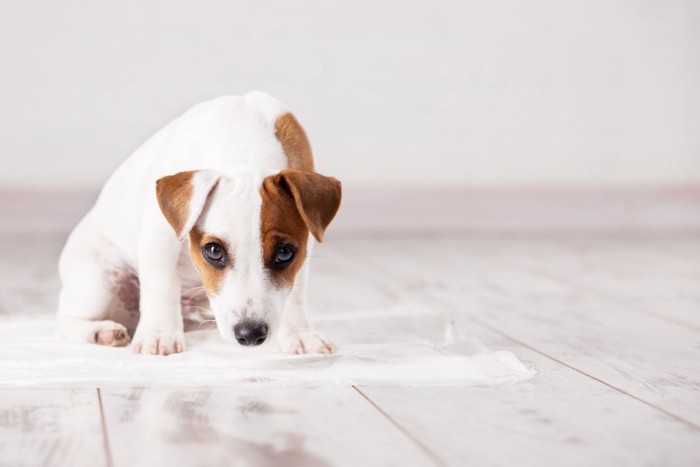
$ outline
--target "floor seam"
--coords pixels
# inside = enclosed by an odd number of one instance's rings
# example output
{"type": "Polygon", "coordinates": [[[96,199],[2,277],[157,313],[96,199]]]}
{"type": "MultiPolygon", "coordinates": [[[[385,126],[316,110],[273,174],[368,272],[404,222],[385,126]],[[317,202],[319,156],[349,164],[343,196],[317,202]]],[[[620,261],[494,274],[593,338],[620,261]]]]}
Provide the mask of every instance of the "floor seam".
{"type": "Polygon", "coordinates": [[[600,378],[590,374],[546,353],[519,340],[478,319],[474,319],[474,321],[494,332],[534,352],[547,358],[612,389],[641,403],[687,426],[696,431],[700,431],[700,425],[685,419],[674,413],[662,408],[635,395],[625,390],[607,382],[600,378]]]}
{"type": "Polygon", "coordinates": [[[429,448],[414,436],[414,435],[395,420],[364,393],[361,389],[354,385],[351,387],[381,414],[388,421],[430,458],[435,464],[441,467],[447,467],[447,464],[429,448]]]}
{"type": "MultiPolygon", "coordinates": [[[[700,431],[700,425],[699,425],[676,414],[658,406],[607,382],[602,379],[585,372],[538,349],[515,338],[478,318],[472,317],[468,317],[473,321],[490,330],[524,347],[566,367],[575,371],[580,374],[589,378],[639,402],[681,423],[696,431],[700,431]]],[[[454,305],[435,294],[429,290],[425,291],[426,296],[448,308],[453,309],[454,305]]],[[[405,278],[369,258],[367,259],[377,268],[399,280],[405,280],[405,278]]]]}
{"type": "Polygon", "coordinates": [[[103,437],[104,447],[106,455],[107,461],[107,467],[113,467],[114,465],[107,429],[101,392],[101,388],[97,388],[97,393],[99,405],[100,414],[103,437]]]}

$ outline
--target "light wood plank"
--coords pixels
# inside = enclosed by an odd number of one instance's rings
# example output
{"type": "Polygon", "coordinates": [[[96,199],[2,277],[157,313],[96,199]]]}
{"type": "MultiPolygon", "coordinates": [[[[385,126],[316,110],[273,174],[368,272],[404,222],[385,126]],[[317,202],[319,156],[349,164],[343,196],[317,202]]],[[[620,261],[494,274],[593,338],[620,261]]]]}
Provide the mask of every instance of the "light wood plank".
{"type": "MultiPolygon", "coordinates": [[[[700,412],[697,339],[700,244],[693,235],[600,237],[547,235],[429,236],[408,239],[390,235],[381,239],[334,239],[316,250],[311,282],[312,316],[417,302],[458,315],[470,326],[468,330],[493,348],[509,350],[537,366],[541,374],[528,384],[493,388],[384,390],[381,396],[362,390],[403,429],[431,450],[428,455],[388,422],[372,406],[345,402],[359,397],[310,394],[306,396],[285,388],[266,393],[260,388],[241,386],[239,395],[195,394],[172,395],[173,391],[156,388],[130,402],[131,390],[119,390],[109,404],[114,408],[107,418],[117,419],[118,460],[124,464],[135,460],[126,453],[135,445],[147,452],[143,459],[158,461],[170,457],[197,465],[201,451],[209,449],[217,459],[237,459],[229,439],[264,447],[274,456],[310,454],[331,465],[347,465],[360,459],[359,451],[348,454],[345,436],[366,453],[372,449],[360,436],[374,438],[375,423],[383,446],[399,445],[398,458],[411,458],[420,465],[439,463],[439,459],[489,465],[555,462],[635,465],[642,463],[680,465],[698,463],[696,426],[700,412]],[[263,392],[262,402],[274,407],[271,417],[241,407],[263,392]],[[589,374],[684,420],[685,424],[582,374],[589,374]],[[583,372],[579,373],[514,343],[518,340],[583,372]],[[295,438],[283,433],[304,432],[302,447],[296,450],[295,438]],[[194,441],[182,441],[183,434],[195,431],[194,441]],[[488,329],[497,329],[516,340],[496,335],[488,329]],[[327,434],[318,426],[331,423],[327,434]],[[284,412],[298,405],[296,414],[284,412]],[[328,422],[326,414],[341,420],[328,422]]],[[[52,297],[57,286],[54,269],[46,269],[46,258],[57,258],[62,238],[31,236],[27,245],[42,253],[26,260],[23,250],[7,247],[0,251],[9,260],[1,270],[0,312],[53,313],[52,297]]],[[[20,450],[32,461],[55,445],[71,454],[82,445],[47,436],[36,442],[22,434],[22,425],[12,422],[0,428],[1,448],[0,465],[20,450]]],[[[11,421],[25,400],[22,392],[6,393],[4,419],[11,421]]],[[[103,449],[98,429],[92,429],[90,449],[103,449]]],[[[251,448],[245,458],[254,462],[271,460],[251,448]]],[[[58,453],[53,458],[58,466],[67,458],[75,466],[74,457],[58,453]]],[[[37,390],[32,397],[41,402],[56,397],[37,390]]],[[[5,246],[27,240],[27,236],[11,236],[5,246]]],[[[51,402],[40,413],[62,410],[51,402]]]]}
{"type": "Polygon", "coordinates": [[[110,389],[102,391],[106,423],[116,466],[193,465],[274,466],[346,466],[375,465],[398,466],[431,466],[436,464],[428,454],[403,434],[350,387],[282,388],[240,386],[225,388],[180,389],[157,388],[141,389],[110,389]]]}
{"type": "Polygon", "coordinates": [[[316,316],[331,316],[352,311],[391,307],[399,304],[399,298],[396,294],[395,288],[386,285],[384,281],[376,280],[376,274],[368,274],[367,265],[363,258],[350,253],[342,245],[346,242],[342,240],[328,241],[314,247],[311,263],[311,267],[309,283],[309,301],[312,320],[316,316]]]}
{"type": "Polygon", "coordinates": [[[0,323],[4,319],[20,318],[24,319],[55,314],[59,287],[58,269],[57,265],[61,248],[66,237],[62,235],[29,232],[12,234],[4,233],[0,234],[0,282],[0,323]]]}
{"type": "Polygon", "coordinates": [[[563,283],[568,288],[585,293],[601,295],[613,301],[630,305],[629,308],[637,312],[700,329],[700,315],[697,311],[700,300],[700,252],[692,248],[694,242],[700,244],[700,236],[658,235],[644,236],[627,235],[614,237],[584,236],[574,240],[550,239],[545,243],[522,240],[503,242],[498,250],[496,262],[504,262],[533,273],[538,273],[563,283]]]}
{"type": "Polygon", "coordinates": [[[95,389],[1,389],[0,394],[0,466],[36,466],[40,465],[63,466],[104,466],[108,465],[97,394],[95,389]]]}
{"type": "Polygon", "coordinates": [[[522,348],[510,347],[521,357],[534,361],[540,372],[535,380],[521,384],[491,387],[468,387],[398,388],[360,387],[361,391],[402,427],[436,452],[447,465],[510,466],[537,467],[545,465],[587,466],[697,466],[700,462],[700,432],[659,413],[655,410],[570,369],[522,348]]]}
{"type": "MultiPolygon", "coordinates": [[[[495,248],[508,242],[491,240],[469,242],[464,239],[444,239],[379,242],[373,241],[353,242],[349,245],[354,255],[361,255],[370,267],[381,267],[379,274],[392,274],[403,284],[398,292],[405,300],[445,304],[465,319],[483,323],[610,384],[700,427],[700,351],[697,332],[692,328],[640,313],[625,303],[588,289],[585,285],[530,270],[515,260],[510,260],[495,248]]],[[[541,264],[556,261],[551,253],[541,256],[541,264]]],[[[519,250],[528,250],[532,244],[519,239],[519,250]]],[[[511,256],[518,250],[510,249],[511,256]]],[[[577,273],[585,274],[585,268],[577,273]]]]}
{"type": "MultiPolygon", "coordinates": [[[[469,322],[468,331],[495,348],[510,350],[539,369],[540,374],[530,382],[512,386],[456,388],[359,388],[400,426],[432,449],[448,465],[696,465],[700,460],[700,432],[618,391],[489,331],[477,323],[469,322]]],[[[514,299],[536,304],[550,296],[565,301],[580,294],[565,281],[509,266],[508,257],[522,249],[528,253],[531,242],[515,246],[513,251],[501,247],[515,243],[507,237],[476,242],[466,253],[463,237],[444,243],[442,239],[399,241],[395,239],[342,242],[347,253],[336,252],[336,260],[347,261],[366,273],[352,275],[350,280],[364,283],[370,277],[384,293],[375,295],[372,299],[416,300],[434,308],[448,311],[463,310],[464,304],[480,304],[465,296],[465,292],[490,298],[514,295],[514,299]],[[461,269],[450,267],[438,272],[425,266],[436,260],[439,268],[454,261],[465,267],[461,269]],[[435,295],[446,294],[462,301],[446,300],[435,301],[435,295]],[[381,262],[382,268],[374,267],[377,260],[381,262]],[[494,251],[499,258],[493,262],[494,251]]],[[[530,325],[537,327],[541,317],[535,316],[530,325]]],[[[572,335],[553,335],[564,340],[572,340],[572,335]]],[[[511,319],[506,313],[502,320],[511,319]]],[[[550,245],[550,238],[542,246],[550,245]]]]}

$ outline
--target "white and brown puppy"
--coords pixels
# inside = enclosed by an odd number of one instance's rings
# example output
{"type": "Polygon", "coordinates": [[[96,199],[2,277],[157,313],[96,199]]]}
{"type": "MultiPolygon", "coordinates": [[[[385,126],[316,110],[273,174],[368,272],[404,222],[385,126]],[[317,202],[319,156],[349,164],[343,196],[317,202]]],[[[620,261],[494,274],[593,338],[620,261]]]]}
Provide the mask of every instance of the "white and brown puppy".
{"type": "Polygon", "coordinates": [[[128,345],[132,333],[135,352],[164,355],[185,350],[182,310],[183,302],[191,298],[191,291],[203,286],[223,339],[244,345],[260,345],[274,332],[281,350],[290,353],[331,353],[335,348],[308,322],[306,296],[309,255],[314,238],[321,242],[324,231],[335,215],[341,200],[341,184],[335,179],[315,173],[310,146],[302,127],[282,103],[265,93],[251,92],[241,97],[227,96],[197,105],[156,133],[121,165],[105,185],[94,207],[72,232],[62,253],[59,266],[62,288],[59,299],[59,335],[70,340],[116,346],[128,345]]]}

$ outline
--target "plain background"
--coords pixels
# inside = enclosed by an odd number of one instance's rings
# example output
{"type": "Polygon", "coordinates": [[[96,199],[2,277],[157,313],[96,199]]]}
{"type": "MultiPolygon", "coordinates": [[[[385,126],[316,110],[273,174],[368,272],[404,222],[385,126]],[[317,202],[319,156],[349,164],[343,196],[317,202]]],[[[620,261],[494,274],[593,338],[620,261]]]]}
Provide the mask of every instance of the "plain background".
{"type": "Polygon", "coordinates": [[[104,2],[83,1],[15,1],[0,16],[0,50],[3,72],[0,76],[0,184],[5,188],[96,189],[133,149],[167,121],[203,99],[261,88],[289,104],[310,134],[320,171],[342,179],[347,187],[451,187],[692,185],[700,182],[700,2],[672,0],[454,2],[384,1],[297,1],[233,2],[222,0],[187,2],[165,0],[104,2]]]}

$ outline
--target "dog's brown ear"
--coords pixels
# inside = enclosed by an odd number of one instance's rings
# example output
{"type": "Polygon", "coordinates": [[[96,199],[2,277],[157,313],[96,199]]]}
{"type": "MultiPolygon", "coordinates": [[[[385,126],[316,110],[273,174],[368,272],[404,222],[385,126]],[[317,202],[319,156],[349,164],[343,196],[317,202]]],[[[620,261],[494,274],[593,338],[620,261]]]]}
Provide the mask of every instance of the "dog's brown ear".
{"type": "Polygon", "coordinates": [[[220,179],[220,175],[216,172],[211,170],[199,170],[182,172],[160,178],[156,183],[156,195],[160,209],[180,240],[184,239],[200,217],[208,199],[216,187],[220,179]]]}
{"type": "Polygon", "coordinates": [[[290,169],[286,169],[270,177],[271,181],[277,185],[293,199],[302,219],[311,233],[318,242],[322,242],[325,230],[335,216],[339,208],[342,193],[341,184],[337,179],[321,175],[317,173],[290,169]]]}

